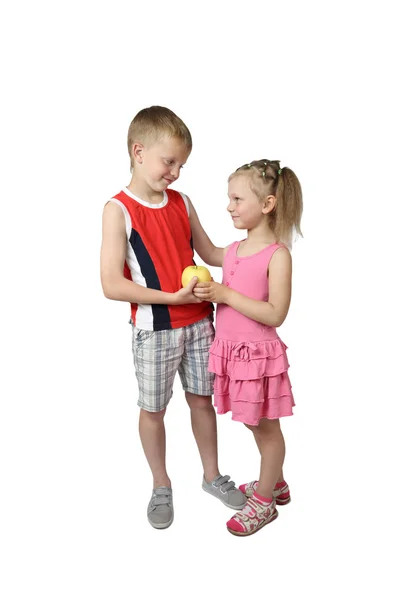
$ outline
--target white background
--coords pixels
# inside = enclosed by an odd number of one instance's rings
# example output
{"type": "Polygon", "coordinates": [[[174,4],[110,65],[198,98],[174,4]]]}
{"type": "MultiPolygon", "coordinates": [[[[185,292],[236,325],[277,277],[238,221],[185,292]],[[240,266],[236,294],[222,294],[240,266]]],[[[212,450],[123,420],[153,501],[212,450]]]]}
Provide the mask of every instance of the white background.
{"type": "MultiPolygon", "coordinates": [[[[395,576],[398,523],[397,441],[399,392],[397,387],[399,323],[397,214],[399,209],[398,35],[393,2],[135,2],[15,2],[0,15],[2,67],[0,239],[2,264],[1,323],[2,366],[1,421],[1,599],[104,599],[213,597],[332,598],[399,598],[395,576]],[[287,444],[286,474],[294,502],[280,509],[280,519],[247,540],[227,534],[224,523],[233,513],[201,490],[201,465],[190,430],[189,413],[178,383],[167,415],[168,463],[174,489],[176,521],[167,531],[155,531],[147,524],[146,513],[152,482],[137,433],[137,391],[132,363],[128,305],[103,298],[99,276],[102,206],[130,180],[126,135],[130,121],[141,108],[155,104],[169,106],[188,124],[194,138],[193,152],[175,188],[189,194],[210,237],[219,246],[239,238],[226,214],[226,177],[244,162],[262,158],[279,159],[298,174],[304,193],[303,237],[293,247],[294,278],[292,307],[280,335],[289,347],[290,371],[297,404],[295,416],[282,422],[287,444]]],[[[227,416],[218,418],[221,471],[230,474],[238,484],[258,476],[258,456],[250,432],[227,416]]]]}

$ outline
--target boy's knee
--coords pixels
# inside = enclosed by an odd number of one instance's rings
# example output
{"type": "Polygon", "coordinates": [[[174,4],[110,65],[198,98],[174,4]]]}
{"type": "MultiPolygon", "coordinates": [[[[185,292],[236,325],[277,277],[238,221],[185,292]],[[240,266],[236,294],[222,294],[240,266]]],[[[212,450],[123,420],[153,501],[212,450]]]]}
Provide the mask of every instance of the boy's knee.
{"type": "Polygon", "coordinates": [[[155,412],[146,411],[145,409],[141,409],[140,414],[140,418],[142,421],[153,422],[158,422],[163,420],[166,412],[166,407],[165,409],[155,412]]]}
{"type": "Polygon", "coordinates": [[[185,392],[186,399],[190,409],[206,409],[212,406],[211,396],[202,396],[190,393],[191,392],[185,392]]]}

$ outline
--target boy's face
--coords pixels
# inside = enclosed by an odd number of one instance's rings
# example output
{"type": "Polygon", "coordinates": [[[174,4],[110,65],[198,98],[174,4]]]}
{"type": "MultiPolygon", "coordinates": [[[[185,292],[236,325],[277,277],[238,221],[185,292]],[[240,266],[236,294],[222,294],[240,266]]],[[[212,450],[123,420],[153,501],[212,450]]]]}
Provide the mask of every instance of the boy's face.
{"type": "Polygon", "coordinates": [[[191,152],[184,143],[179,139],[166,136],[156,142],[148,146],[144,145],[137,150],[136,160],[138,172],[143,177],[150,188],[157,192],[162,192],[170,185],[179,178],[180,170],[187,160],[191,152]]]}

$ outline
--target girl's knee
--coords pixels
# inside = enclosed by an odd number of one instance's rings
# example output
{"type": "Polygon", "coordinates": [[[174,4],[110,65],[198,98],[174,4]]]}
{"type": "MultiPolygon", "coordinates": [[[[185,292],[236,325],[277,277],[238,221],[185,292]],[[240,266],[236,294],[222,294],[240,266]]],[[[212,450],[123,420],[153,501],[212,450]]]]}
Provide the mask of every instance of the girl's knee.
{"type": "Polygon", "coordinates": [[[251,430],[253,433],[263,435],[273,435],[280,434],[281,432],[279,419],[272,419],[262,418],[258,425],[251,425],[245,424],[247,428],[251,430]]]}
{"type": "Polygon", "coordinates": [[[259,428],[261,435],[271,437],[278,436],[282,436],[279,419],[265,419],[260,420],[259,428]]]}
{"type": "Polygon", "coordinates": [[[260,420],[260,426],[272,429],[280,429],[280,421],[277,417],[277,419],[271,419],[265,418],[260,420]]]}
{"type": "Polygon", "coordinates": [[[258,428],[258,426],[254,425],[252,425],[244,423],[246,427],[247,428],[254,433],[255,432],[257,432],[258,428]]]}

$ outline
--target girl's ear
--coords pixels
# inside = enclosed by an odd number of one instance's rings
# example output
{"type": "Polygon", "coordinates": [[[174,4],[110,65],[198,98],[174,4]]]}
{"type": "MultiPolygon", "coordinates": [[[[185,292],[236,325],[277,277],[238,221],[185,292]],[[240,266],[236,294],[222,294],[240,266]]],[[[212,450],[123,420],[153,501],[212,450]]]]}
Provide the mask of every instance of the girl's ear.
{"type": "Polygon", "coordinates": [[[135,142],[132,146],[132,155],[131,153],[132,158],[140,164],[143,162],[143,155],[144,147],[141,143],[137,143],[135,142]]]}
{"type": "Polygon", "coordinates": [[[267,214],[273,211],[276,205],[276,197],[272,195],[270,195],[263,201],[262,206],[262,210],[263,214],[267,214]]]}

